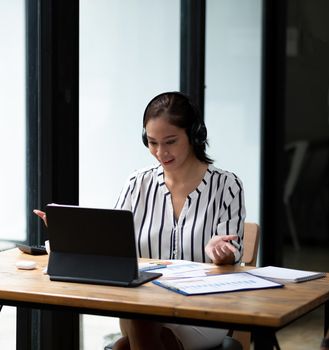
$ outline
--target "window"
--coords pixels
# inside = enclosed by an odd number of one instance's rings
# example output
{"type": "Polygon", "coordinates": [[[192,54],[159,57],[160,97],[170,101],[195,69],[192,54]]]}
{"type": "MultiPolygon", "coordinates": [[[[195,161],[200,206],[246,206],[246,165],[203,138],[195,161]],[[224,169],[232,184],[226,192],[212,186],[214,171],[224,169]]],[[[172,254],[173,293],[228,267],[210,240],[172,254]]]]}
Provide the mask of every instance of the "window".
{"type": "Polygon", "coordinates": [[[259,212],[260,190],[260,154],[261,144],[260,140],[261,116],[261,54],[262,22],[262,0],[248,0],[242,2],[238,0],[207,0],[206,41],[206,67],[205,120],[208,126],[210,146],[209,153],[215,160],[215,164],[220,168],[234,172],[240,177],[244,185],[247,216],[248,221],[260,222],[259,212]]]}
{"type": "MultiPolygon", "coordinates": [[[[0,175],[0,249],[9,247],[4,241],[26,241],[27,224],[26,215],[26,109],[26,86],[25,77],[26,73],[25,66],[26,59],[25,48],[25,1],[20,0],[0,1],[0,49],[1,53],[0,60],[0,104],[1,108],[0,151],[1,170],[0,175]]],[[[0,314],[0,349],[14,349],[16,345],[15,337],[16,331],[16,308],[5,306],[0,314]]]]}
{"type": "Polygon", "coordinates": [[[0,240],[26,240],[26,181],[25,132],[26,124],[25,81],[25,2],[20,0],[15,0],[8,2],[0,2],[0,46],[2,54],[0,60],[0,77],[1,75],[0,86],[1,124],[0,133],[0,157],[1,161],[0,184],[0,240]]]}
{"type": "Polygon", "coordinates": [[[158,93],[167,90],[179,90],[179,47],[180,27],[179,0],[173,1],[134,0],[88,1],[80,1],[80,134],[79,205],[90,205],[112,207],[126,178],[134,169],[154,163],[141,141],[143,112],[148,101],[158,93]]]}
{"type": "MultiPolygon", "coordinates": [[[[79,205],[112,208],[126,179],[133,170],[155,163],[142,142],[142,116],[147,103],[154,96],[162,91],[179,90],[180,1],[126,0],[94,1],[80,0],[80,66],[79,153],[79,205]]],[[[110,333],[116,333],[119,329],[117,320],[87,315],[83,315],[84,332],[81,341],[85,350],[104,347],[103,337],[110,333]],[[95,344],[96,338],[99,344],[95,344]]]]}

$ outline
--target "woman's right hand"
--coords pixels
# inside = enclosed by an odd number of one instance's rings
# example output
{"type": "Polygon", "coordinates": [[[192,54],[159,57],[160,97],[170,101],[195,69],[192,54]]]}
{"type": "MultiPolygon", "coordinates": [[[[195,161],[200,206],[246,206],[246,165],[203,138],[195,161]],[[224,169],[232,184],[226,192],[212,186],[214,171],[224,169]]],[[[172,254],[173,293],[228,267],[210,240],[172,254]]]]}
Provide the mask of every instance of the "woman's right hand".
{"type": "Polygon", "coordinates": [[[40,210],[36,209],[32,211],[43,220],[46,226],[47,226],[47,220],[46,213],[40,210]]]}
{"type": "Polygon", "coordinates": [[[238,236],[234,234],[229,235],[215,235],[210,239],[205,248],[205,252],[214,264],[220,265],[225,264],[234,264],[235,257],[234,253],[236,250],[235,246],[229,241],[238,240],[238,236]]]}

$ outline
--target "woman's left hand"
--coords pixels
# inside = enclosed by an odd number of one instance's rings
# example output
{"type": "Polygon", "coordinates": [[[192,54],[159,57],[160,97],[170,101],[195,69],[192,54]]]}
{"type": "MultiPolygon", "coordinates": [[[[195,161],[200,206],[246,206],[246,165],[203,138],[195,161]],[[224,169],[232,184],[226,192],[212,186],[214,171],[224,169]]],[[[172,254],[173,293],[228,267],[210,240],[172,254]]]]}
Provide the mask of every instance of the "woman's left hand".
{"type": "Polygon", "coordinates": [[[35,209],[32,211],[44,221],[45,226],[49,226],[47,224],[47,220],[46,213],[40,210],[36,209],[35,209]]]}
{"type": "Polygon", "coordinates": [[[208,256],[214,264],[220,265],[225,264],[233,264],[235,260],[235,256],[234,253],[236,249],[230,242],[230,241],[239,239],[237,235],[214,235],[209,241],[205,247],[205,251],[208,256]]]}

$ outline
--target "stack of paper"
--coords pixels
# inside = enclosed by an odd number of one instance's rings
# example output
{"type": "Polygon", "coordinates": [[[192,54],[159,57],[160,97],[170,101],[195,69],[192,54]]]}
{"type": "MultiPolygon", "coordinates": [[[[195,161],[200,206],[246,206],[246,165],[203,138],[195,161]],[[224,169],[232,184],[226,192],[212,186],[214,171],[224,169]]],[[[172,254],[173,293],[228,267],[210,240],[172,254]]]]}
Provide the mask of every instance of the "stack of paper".
{"type": "Polygon", "coordinates": [[[161,269],[153,271],[162,273],[162,277],[157,280],[153,281],[153,283],[160,286],[185,295],[193,295],[234,291],[258,289],[282,287],[284,282],[301,282],[325,276],[325,273],[292,269],[270,266],[248,270],[247,272],[240,272],[220,274],[213,275],[208,273],[214,266],[211,264],[205,264],[181,260],[169,260],[167,261],[161,261],[161,269]]]}
{"type": "Polygon", "coordinates": [[[201,277],[206,276],[209,271],[214,268],[212,264],[206,264],[184,260],[165,260],[161,262],[161,271],[153,270],[155,272],[159,272],[162,274],[162,278],[180,278],[201,277]],[[162,269],[163,265],[167,267],[166,269],[162,269]]]}
{"type": "Polygon", "coordinates": [[[257,276],[265,278],[270,280],[282,282],[282,283],[287,282],[302,282],[319,278],[324,277],[325,273],[321,272],[317,272],[301,270],[285,268],[272,266],[263,267],[254,269],[248,271],[248,273],[257,276]]]}

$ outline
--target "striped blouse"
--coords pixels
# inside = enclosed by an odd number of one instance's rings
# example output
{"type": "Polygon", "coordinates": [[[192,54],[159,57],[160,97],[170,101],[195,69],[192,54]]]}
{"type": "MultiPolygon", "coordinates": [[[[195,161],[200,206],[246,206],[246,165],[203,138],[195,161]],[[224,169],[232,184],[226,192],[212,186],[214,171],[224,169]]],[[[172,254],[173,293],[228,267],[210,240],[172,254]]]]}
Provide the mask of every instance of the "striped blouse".
{"type": "Polygon", "coordinates": [[[209,165],[204,177],[198,187],[188,195],[178,220],[175,217],[171,199],[171,195],[164,182],[163,166],[159,165],[137,171],[130,176],[119,197],[116,208],[124,209],[132,211],[134,216],[137,251],[140,257],[162,259],[182,259],[203,262],[210,262],[205,252],[205,246],[213,235],[238,234],[238,243],[233,242],[238,250],[235,255],[236,262],[240,260],[243,247],[243,228],[245,216],[244,196],[242,183],[240,179],[232,173],[215,168],[213,165],[209,165]]]}

